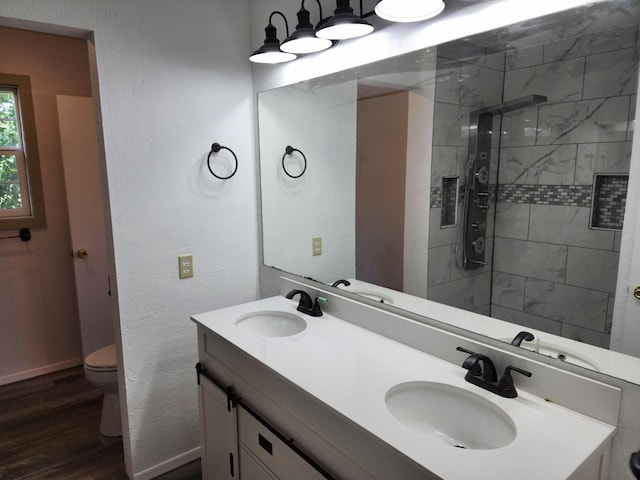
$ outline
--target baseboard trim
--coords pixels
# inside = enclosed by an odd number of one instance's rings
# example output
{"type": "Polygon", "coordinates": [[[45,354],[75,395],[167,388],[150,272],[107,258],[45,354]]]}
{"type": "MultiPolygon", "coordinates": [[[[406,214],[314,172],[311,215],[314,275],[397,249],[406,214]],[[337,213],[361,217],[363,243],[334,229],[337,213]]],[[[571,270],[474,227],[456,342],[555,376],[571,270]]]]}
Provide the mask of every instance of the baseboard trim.
{"type": "Polygon", "coordinates": [[[196,460],[200,457],[200,446],[195,448],[154,466],[137,473],[134,473],[133,478],[135,480],[150,480],[196,460]]]}
{"type": "Polygon", "coordinates": [[[83,365],[84,361],[85,360],[81,357],[65,361],[48,365],[7,375],[0,377],[0,386],[6,385],[24,380],[74,367],[76,366],[83,365]]]}

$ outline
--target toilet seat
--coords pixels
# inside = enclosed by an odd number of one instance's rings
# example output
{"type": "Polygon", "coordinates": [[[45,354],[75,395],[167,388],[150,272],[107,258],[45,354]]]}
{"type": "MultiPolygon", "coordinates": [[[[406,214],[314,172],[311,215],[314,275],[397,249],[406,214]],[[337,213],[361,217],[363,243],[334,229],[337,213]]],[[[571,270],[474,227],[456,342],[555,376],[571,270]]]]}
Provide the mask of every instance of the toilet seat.
{"type": "Polygon", "coordinates": [[[117,370],[115,344],[110,344],[93,352],[86,357],[84,363],[86,369],[93,371],[108,372],[117,370]]]}

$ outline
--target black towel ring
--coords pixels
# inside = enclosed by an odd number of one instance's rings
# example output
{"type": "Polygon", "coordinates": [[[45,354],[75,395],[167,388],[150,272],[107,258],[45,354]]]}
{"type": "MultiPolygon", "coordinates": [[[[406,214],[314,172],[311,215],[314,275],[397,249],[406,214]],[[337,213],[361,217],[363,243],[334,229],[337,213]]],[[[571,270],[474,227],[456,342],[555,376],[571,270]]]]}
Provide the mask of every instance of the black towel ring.
{"type": "Polygon", "coordinates": [[[234,176],[237,171],[238,167],[238,160],[236,155],[229,147],[223,146],[216,142],[212,144],[207,160],[207,165],[209,170],[213,176],[217,178],[222,180],[226,180],[234,176]],[[222,149],[229,151],[233,155],[235,162],[235,167],[232,173],[225,177],[220,176],[215,173],[211,167],[211,157],[214,153],[218,153],[222,149]]]}
{"type": "Polygon", "coordinates": [[[307,161],[306,157],[303,152],[296,148],[291,147],[287,145],[285,153],[282,158],[282,166],[285,173],[291,178],[298,178],[302,176],[305,172],[307,167],[307,161]],[[287,170],[285,164],[285,159],[286,155],[290,155],[294,152],[298,152],[304,160],[304,166],[301,173],[297,175],[291,175],[287,170]]]}

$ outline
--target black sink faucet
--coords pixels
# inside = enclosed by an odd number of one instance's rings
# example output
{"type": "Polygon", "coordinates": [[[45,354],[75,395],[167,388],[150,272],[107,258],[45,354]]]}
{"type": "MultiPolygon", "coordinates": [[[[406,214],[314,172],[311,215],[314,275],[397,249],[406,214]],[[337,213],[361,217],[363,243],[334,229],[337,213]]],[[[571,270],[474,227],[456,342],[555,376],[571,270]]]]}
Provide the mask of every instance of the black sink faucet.
{"type": "Polygon", "coordinates": [[[293,299],[293,296],[300,295],[300,300],[298,305],[297,310],[308,315],[317,317],[322,316],[322,312],[320,306],[320,301],[325,302],[327,301],[322,297],[317,297],[313,301],[310,296],[306,291],[300,290],[295,289],[286,294],[286,299],[293,299]]]}
{"type": "Polygon", "coordinates": [[[534,335],[529,332],[525,331],[520,331],[514,338],[511,342],[511,345],[517,346],[521,346],[522,341],[527,341],[529,342],[534,340],[535,339],[534,335]]]}
{"type": "Polygon", "coordinates": [[[506,367],[504,374],[498,380],[494,363],[488,356],[470,351],[461,347],[455,349],[469,354],[461,366],[469,371],[465,376],[466,381],[489,391],[503,397],[510,398],[514,398],[518,395],[511,376],[511,372],[515,371],[528,377],[533,376],[530,372],[511,366],[506,367]]]}
{"type": "Polygon", "coordinates": [[[462,367],[468,370],[470,375],[476,378],[482,376],[482,380],[485,382],[493,382],[497,381],[497,375],[494,363],[488,356],[481,354],[472,352],[461,347],[457,347],[457,350],[471,354],[465,360],[462,367]],[[480,367],[479,363],[482,363],[482,367],[480,367]]]}
{"type": "Polygon", "coordinates": [[[335,287],[337,287],[341,285],[348,286],[352,285],[351,284],[348,280],[342,279],[336,281],[330,286],[335,287]]]}

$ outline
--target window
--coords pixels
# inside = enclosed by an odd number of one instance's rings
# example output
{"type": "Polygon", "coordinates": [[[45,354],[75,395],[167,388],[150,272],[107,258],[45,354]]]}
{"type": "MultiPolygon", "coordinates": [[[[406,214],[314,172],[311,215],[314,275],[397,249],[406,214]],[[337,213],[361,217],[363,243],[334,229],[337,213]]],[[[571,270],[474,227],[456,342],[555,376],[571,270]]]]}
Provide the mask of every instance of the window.
{"type": "Polygon", "coordinates": [[[33,227],[42,227],[46,225],[40,171],[30,80],[28,76],[0,74],[0,229],[9,229],[33,227]]]}

